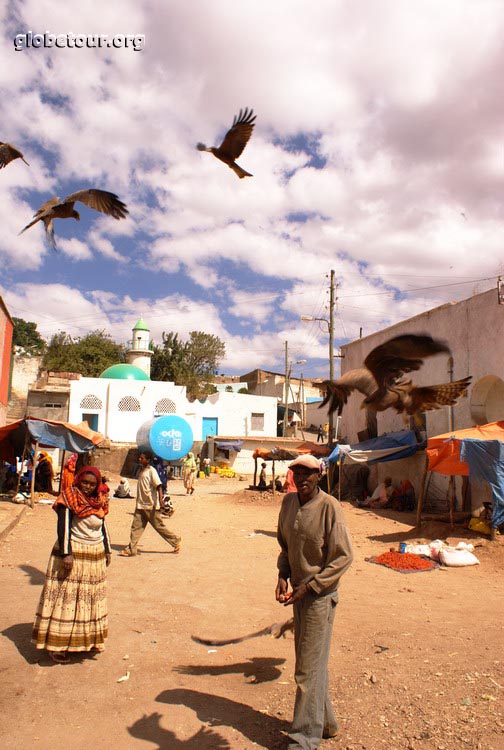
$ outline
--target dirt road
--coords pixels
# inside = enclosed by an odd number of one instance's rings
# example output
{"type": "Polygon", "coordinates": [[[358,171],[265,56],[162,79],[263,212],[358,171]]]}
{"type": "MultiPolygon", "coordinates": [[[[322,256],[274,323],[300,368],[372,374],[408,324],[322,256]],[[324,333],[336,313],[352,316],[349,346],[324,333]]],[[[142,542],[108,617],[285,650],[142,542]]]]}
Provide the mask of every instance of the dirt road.
{"type": "MultiPolygon", "coordinates": [[[[108,576],[110,634],[105,653],[74,658],[70,665],[55,665],[30,645],[31,626],[55,532],[55,514],[47,505],[26,511],[21,522],[0,544],[1,583],[0,640],[0,746],[5,750],[48,750],[59,746],[76,750],[217,750],[285,747],[282,732],[289,727],[294,695],[292,634],[281,640],[264,637],[214,649],[192,642],[191,633],[206,638],[233,638],[287,618],[291,612],[274,601],[277,547],[275,531],[280,499],[243,492],[244,483],[214,476],[199,483],[194,497],[184,497],[180,481],[170,484],[176,512],[167,524],[183,537],[183,551],[177,556],[150,527],[145,531],[137,558],[114,557],[108,576]]],[[[341,735],[320,747],[350,750],[503,750],[504,744],[503,694],[504,690],[503,648],[504,548],[502,541],[476,548],[480,566],[404,575],[367,562],[365,558],[397,546],[399,541],[418,538],[407,523],[408,517],[384,511],[381,515],[344,505],[355,548],[356,562],[343,579],[330,661],[330,686],[341,725],[341,735]]],[[[134,500],[113,500],[109,524],[116,553],[127,542],[134,500]]],[[[422,536],[433,540],[449,528],[428,526],[422,536]]]]}

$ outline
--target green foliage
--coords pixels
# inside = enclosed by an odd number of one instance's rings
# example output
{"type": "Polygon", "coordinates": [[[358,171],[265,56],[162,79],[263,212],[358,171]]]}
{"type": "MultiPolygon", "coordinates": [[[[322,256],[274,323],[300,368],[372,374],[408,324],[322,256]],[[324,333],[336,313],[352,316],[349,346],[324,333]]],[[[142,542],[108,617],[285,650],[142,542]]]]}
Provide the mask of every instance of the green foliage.
{"type": "Polygon", "coordinates": [[[102,330],[95,330],[83,337],[73,338],[65,332],[59,332],[53,335],[43,359],[43,367],[48,370],[63,372],[79,372],[85,377],[97,377],[108,367],[123,361],[123,347],[112,340],[109,334],[102,330]]]}
{"type": "Polygon", "coordinates": [[[219,363],[225,355],[225,345],[218,337],[202,332],[192,331],[188,341],[182,342],[174,332],[162,334],[163,343],[161,347],[155,346],[151,364],[151,376],[152,380],[172,381],[179,385],[186,386],[188,398],[201,398],[215,391],[213,384],[213,379],[219,363]]]}
{"type": "Polygon", "coordinates": [[[249,391],[247,387],[243,387],[238,390],[238,393],[247,394],[249,394],[249,391]]]}
{"type": "Polygon", "coordinates": [[[29,356],[35,356],[43,354],[46,348],[46,344],[37,329],[37,324],[33,322],[29,322],[17,317],[13,317],[13,346],[18,347],[21,352],[29,356]]]}

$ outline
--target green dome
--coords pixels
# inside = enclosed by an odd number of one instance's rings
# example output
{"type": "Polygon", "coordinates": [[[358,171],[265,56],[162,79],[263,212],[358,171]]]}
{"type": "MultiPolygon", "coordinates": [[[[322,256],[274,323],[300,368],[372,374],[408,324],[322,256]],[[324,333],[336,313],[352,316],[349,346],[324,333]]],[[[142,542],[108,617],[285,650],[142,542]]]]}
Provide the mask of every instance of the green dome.
{"type": "Polygon", "coordinates": [[[142,318],[140,318],[134,327],[133,330],[142,330],[150,332],[150,330],[142,318]]]}
{"type": "Polygon", "coordinates": [[[131,380],[139,380],[150,381],[149,376],[140,368],[134,365],[124,363],[110,366],[100,374],[100,378],[131,380]]]}

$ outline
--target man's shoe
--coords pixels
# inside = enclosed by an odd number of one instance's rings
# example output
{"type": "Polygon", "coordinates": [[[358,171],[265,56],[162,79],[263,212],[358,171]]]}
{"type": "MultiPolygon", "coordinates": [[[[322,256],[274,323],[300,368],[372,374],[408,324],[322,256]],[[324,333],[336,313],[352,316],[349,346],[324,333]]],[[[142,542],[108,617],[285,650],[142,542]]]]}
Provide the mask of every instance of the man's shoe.
{"type": "Polygon", "coordinates": [[[132,551],[127,548],[125,548],[119,552],[119,556],[128,557],[136,556],[136,553],[130,552],[132,551]]]}
{"type": "Polygon", "coordinates": [[[173,548],[173,554],[177,554],[180,553],[182,545],[181,542],[179,542],[176,547],[173,548]]]}

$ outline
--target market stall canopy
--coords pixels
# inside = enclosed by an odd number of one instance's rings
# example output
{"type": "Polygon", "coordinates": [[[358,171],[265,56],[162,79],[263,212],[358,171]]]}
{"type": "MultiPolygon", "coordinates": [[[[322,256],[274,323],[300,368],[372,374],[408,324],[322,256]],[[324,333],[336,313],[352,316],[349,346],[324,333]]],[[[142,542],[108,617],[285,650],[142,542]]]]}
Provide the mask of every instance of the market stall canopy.
{"type": "Polygon", "coordinates": [[[31,442],[38,442],[41,447],[56,447],[70,452],[81,453],[90,451],[96,446],[103,442],[105,438],[102,434],[92,430],[86,422],[76,425],[64,422],[45,420],[31,417],[17,421],[0,428],[0,458],[10,462],[14,461],[16,456],[21,456],[28,434],[31,442]]]}
{"type": "Polygon", "coordinates": [[[423,446],[418,443],[414,430],[394,432],[353,445],[337,445],[328,458],[329,463],[335,463],[343,454],[345,461],[349,460],[357,462],[365,462],[371,465],[376,463],[401,459],[412,455],[423,446]]]}
{"type": "Polygon", "coordinates": [[[300,455],[297,451],[284,449],[277,447],[272,450],[261,448],[256,449],[253,454],[254,459],[260,458],[266,461],[275,461],[279,460],[284,461],[288,461],[293,460],[300,455]]]}
{"type": "Polygon", "coordinates": [[[490,441],[495,440],[504,441],[504,421],[499,421],[476,427],[459,430],[429,438],[426,450],[429,462],[427,470],[451,476],[456,475],[469,475],[469,465],[460,459],[461,441],[465,439],[484,441],[490,441]]]}
{"type": "Polygon", "coordinates": [[[429,439],[426,451],[428,458],[428,470],[451,476],[462,475],[488,483],[492,493],[493,508],[491,520],[491,526],[497,528],[504,523],[504,421],[499,421],[476,427],[444,434],[429,439]]]}
{"type": "Polygon", "coordinates": [[[311,454],[318,457],[323,457],[328,455],[332,450],[326,445],[318,444],[314,442],[309,441],[305,441],[296,447],[296,451],[301,454],[311,454]]]}
{"type": "Polygon", "coordinates": [[[214,445],[220,450],[232,450],[236,452],[240,452],[243,445],[243,441],[239,440],[233,441],[223,441],[215,440],[214,445]]]}

